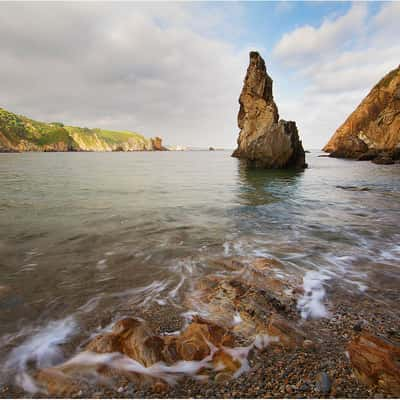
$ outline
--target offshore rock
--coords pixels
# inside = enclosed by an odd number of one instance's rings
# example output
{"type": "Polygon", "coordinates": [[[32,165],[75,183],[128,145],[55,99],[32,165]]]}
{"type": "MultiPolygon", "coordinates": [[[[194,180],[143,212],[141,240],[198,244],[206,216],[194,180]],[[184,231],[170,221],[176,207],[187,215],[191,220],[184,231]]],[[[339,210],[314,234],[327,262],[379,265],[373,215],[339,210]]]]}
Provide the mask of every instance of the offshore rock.
{"type": "Polygon", "coordinates": [[[238,125],[240,129],[237,148],[231,156],[244,159],[251,165],[266,168],[306,168],[305,153],[297,131],[296,122],[279,120],[278,109],[273,99],[272,86],[273,81],[267,73],[265,63],[261,56],[256,52],[250,52],[250,62],[245,79],[244,84],[239,100],[240,108],[238,116],[238,125]]]}
{"type": "Polygon", "coordinates": [[[377,385],[391,393],[396,397],[400,397],[400,345],[390,342],[382,338],[373,335],[367,332],[363,332],[351,341],[348,347],[348,352],[353,370],[358,380],[368,385],[377,385]]]}
{"type": "Polygon", "coordinates": [[[168,149],[162,145],[162,138],[158,137],[153,137],[155,138],[151,138],[152,148],[152,150],[157,151],[165,151],[168,149]]]}
{"type": "Polygon", "coordinates": [[[377,159],[377,163],[387,164],[391,163],[390,159],[394,160],[400,158],[400,66],[390,72],[374,86],[370,92],[363,100],[356,109],[337,130],[332,137],[323,150],[329,153],[332,157],[345,158],[351,158],[361,160],[374,160],[379,154],[384,153],[380,160],[377,159]]]}

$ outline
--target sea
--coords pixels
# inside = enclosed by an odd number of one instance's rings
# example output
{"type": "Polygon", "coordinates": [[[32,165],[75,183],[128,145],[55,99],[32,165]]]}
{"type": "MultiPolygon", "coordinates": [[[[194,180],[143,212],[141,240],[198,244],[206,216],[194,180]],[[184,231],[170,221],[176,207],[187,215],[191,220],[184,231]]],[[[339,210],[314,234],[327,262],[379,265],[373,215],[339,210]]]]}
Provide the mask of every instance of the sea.
{"type": "Polygon", "coordinates": [[[397,301],[400,282],[400,165],[384,165],[331,158],[316,150],[307,154],[308,167],[305,171],[249,169],[241,160],[230,157],[230,151],[189,151],[113,153],[40,153],[0,154],[0,361],[4,367],[0,371],[0,383],[14,382],[29,390],[26,371],[33,363],[40,368],[61,362],[70,349],[64,347],[75,338],[89,338],[105,327],[98,322],[104,314],[108,322],[123,317],[126,310],[144,309],[156,304],[184,315],[191,313],[182,300],[197,278],[216,270],[215,260],[234,257],[270,257],[284,264],[283,275],[296,275],[309,295],[297,305],[302,318],[329,318],[334,297],[331,289],[338,286],[350,293],[356,292],[386,305],[390,311],[400,314],[397,301]]]}

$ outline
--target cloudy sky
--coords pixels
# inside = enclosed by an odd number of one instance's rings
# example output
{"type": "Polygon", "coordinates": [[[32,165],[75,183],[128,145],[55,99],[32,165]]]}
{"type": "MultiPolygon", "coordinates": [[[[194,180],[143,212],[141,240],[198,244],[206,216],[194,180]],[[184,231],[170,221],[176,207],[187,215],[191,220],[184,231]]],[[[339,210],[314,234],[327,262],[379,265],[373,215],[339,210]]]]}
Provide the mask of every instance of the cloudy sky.
{"type": "Polygon", "coordinates": [[[0,107],[44,121],[59,121],[73,125],[138,131],[147,136],[161,136],[167,144],[234,147],[238,132],[237,123],[238,99],[248,62],[248,51],[257,49],[266,60],[267,68],[274,81],[275,98],[282,118],[296,121],[306,148],[320,148],[381,77],[400,63],[400,2],[308,2],[257,2],[145,3],[8,3],[0,2],[0,41],[1,51],[0,74],[0,107]]]}

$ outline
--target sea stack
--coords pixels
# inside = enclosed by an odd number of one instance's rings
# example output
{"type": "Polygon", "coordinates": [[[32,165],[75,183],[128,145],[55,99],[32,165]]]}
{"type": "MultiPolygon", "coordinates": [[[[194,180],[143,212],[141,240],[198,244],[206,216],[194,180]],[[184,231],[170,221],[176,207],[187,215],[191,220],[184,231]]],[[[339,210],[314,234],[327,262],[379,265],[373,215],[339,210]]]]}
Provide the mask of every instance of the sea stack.
{"type": "Polygon", "coordinates": [[[151,138],[152,148],[155,151],[166,151],[167,149],[167,148],[163,146],[162,142],[162,138],[160,137],[153,137],[155,138],[151,138]]]}
{"type": "Polygon", "coordinates": [[[238,116],[238,125],[240,129],[237,148],[231,156],[246,160],[249,165],[265,168],[296,168],[301,169],[307,167],[305,160],[305,155],[302,143],[299,139],[296,122],[280,120],[278,110],[273,98],[272,86],[273,82],[266,70],[265,62],[258,52],[250,52],[250,63],[246,75],[243,88],[239,100],[240,108],[238,116]]]}
{"type": "Polygon", "coordinates": [[[372,160],[376,163],[380,163],[389,164],[400,158],[400,66],[390,72],[379,81],[372,89],[355,110],[337,130],[332,137],[323,150],[329,153],[332,157],[347,158],[362,160],[372,160]]]}

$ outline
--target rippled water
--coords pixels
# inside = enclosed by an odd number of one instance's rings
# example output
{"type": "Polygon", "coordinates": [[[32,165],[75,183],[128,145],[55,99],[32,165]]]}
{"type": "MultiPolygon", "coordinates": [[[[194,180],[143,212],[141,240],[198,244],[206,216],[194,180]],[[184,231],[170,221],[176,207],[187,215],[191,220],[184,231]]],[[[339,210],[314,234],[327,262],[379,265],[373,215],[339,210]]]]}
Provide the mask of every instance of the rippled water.
{"type": "MultiPolygon", "coordinates": [[[[33,153],[0,155],[0,358],[7,363],[8,371],[24,370],[33,353],[37,366],[51,365],[63,358],[59,345],[78,334],[93,334],[89,321],[107,311],[117,318],[124,309],[149,306],[153,303],[175,307],[183,313],[188,312],[181,304],[182,294],[190,289],[194,278],[216,268],[210,261],[226,256],[271,256],[282,261],[286,268],[281,274],[297,274],[310,294],[299,301],[299,310],[304,318],[329,316],[329,287],[338,284],[350,291],[357,291],[380,302],[392,302],[400,284],[400,165],[388,166],[319,157],[320,152],[312,152],[307,158],[310,168],[303,172],[250,170],[226,152],[143,153],[33,153]]],[[[1,382],[7,373],[0,373],[1,382]]]]}

